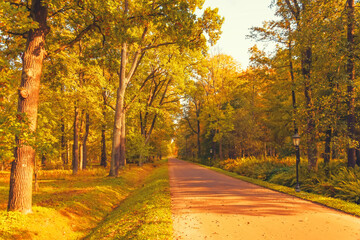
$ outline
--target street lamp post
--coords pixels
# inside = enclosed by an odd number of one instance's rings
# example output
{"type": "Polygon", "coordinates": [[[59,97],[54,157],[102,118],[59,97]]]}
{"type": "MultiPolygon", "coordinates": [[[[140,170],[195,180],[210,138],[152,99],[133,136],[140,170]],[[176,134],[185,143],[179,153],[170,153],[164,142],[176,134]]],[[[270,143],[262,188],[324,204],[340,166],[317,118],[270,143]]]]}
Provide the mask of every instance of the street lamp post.
{"type": "Polygon", "coordinates": [[[299,173],[298,168],[299,170],[300,156],[299,146],[300,144],[300,137],[298,133],[297,133],[292,137],[293,139],[293,143],[296,149],[296,185],[295,190],[296,192],[300,192],[299,177],[299,173]]]}

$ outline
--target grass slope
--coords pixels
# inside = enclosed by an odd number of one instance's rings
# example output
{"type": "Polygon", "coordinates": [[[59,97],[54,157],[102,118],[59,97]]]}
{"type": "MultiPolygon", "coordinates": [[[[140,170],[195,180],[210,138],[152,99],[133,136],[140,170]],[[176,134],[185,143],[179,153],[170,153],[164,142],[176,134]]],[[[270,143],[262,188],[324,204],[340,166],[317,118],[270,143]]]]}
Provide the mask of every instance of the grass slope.
{"type": "Polygon", "coordinates": [[[117,208],[89,235],[84,239],[168,239],[172,239],[171,204],[167,165],[160,165],[146,181],[142,187],[138,189],[130,196],[117,208]]]}
{"type": "MultiPolygon", "coordinates": [[[[136,189],[142,186],[145,181],[151,185],[146,179],[154,170],[154,166],[151,164],[140,167],[132,167],[121,172],[119,178],[112,178],[106,177],[107,172],[103,169],[83,171],[74,177],[70,171],[45,171],[40,173],[40,191],[34,194],[33,199],[34,205],[32,214],[24,215],[14,212],[7,212],[6,207],[9,182],[8,173],[4,172],[0,172],[0,239],[55,239],[59,240],[64,239],[80,239],[86,236],[114,209],[136,189]]],[[[167,181],[165,177],[163,181],[165,185],[167,181]]],[[[155,168],[157,172],[159,168],[155,168]]]]}

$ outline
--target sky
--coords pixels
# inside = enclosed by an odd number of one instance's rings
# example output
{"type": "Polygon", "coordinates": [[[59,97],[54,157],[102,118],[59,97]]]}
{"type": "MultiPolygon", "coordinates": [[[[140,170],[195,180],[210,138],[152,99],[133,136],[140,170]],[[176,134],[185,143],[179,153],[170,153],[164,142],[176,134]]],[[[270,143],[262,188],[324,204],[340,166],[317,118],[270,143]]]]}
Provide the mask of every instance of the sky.
{"type": "Polygon", "coordinates": [[[213,49],[212,51],[224,53],[231,56],[240,63],[243,68],[247,67],[249,63],[249,56],[248,49],[256,44],[261,48],[262,44],[250,39],[246,39],[246,35],[250,34],[249,28],[256,26],[262,26],[262,22],[267,20],[274,19],[274,9],[268,8],[273,0],[205,0],[204,9],[208,7],[215,8],[215,7],[219,8],[219,14],[225,18],[222,28],[222,34],[221,38],[213,49]]]}

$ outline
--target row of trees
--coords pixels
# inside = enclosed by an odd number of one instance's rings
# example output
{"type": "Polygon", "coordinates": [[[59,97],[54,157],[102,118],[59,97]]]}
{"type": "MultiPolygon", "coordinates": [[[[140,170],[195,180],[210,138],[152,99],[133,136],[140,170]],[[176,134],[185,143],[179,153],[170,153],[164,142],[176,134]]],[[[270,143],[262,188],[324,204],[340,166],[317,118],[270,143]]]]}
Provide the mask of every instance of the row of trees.
{"type": "Polygon", "coordinates": [[[355,73],[358,66],[359,44],[357,38],[359,31],[358,22],[360,15],[358,4],[354,0],[334,1],[299,0],[277,0],[272,2],[277,16],[276,20],[264,22],[262,27],[253,27],[248,37],[261,41],[273,42],[277,46],[270,52],[258,49],[256,45],[251,50],[251,65],[246,71],[241,71],[230,57],[219,54],[209,58],[197,69],[202,72],[193,83],[193,90],[186,94],[186,104],[179,130],[178,146],[182,146],[179,150],[181,155],[189,157],[209,158],[211,152],[214,158],[273,155],[284,156],[292,154],[291,136],[296,133],[301,134],[303,155],[307,156],[309,169],[316,170],[320,155],[324,160],[327,165],[331,158],[345,158],[349,167],[355,167],[356,163],[360,165],[359,103],[358,80],[355,73]],[[196,147],[197,153],[191,151],[189,146],[196,147]]]}
{"type": "Polygon", "coordinates": [[[10,188],[8,210],[26,213],[31,212],[32,198],[32,182],[35,159],[41,159],[44,164],[49,160],[65,167],[71,162],[73,173],[98,159],[102,166],[107,166],[107,156],[111,149],[109,176],[118,176],[120,166],[126,165],[126,156],[141,161],[151,155],[162,155],[166,150],[166,144],[171,140],[173,114],[179,111],[179,91],[184,88],[191,72],[189,66],[207,52],[207,41],[214,43],[219,38],[221,25],[223,20],[217,13],[217,9],[204,9],[202,16],[194,14],[196,9],[201,8],[203,1],[199,0],[163,1],[126,0],[120,1],[107,1],[89,0],[85,1],[35,0],[30,1],[2,0],[0,4],[0,62],[1,113],[0,126],[1,135],[0,150],[1,162],[12,160],[12,153],[15,152],[11,167],[10,188]],[[16,109],[16,97],[19,103],[16,109]]]}

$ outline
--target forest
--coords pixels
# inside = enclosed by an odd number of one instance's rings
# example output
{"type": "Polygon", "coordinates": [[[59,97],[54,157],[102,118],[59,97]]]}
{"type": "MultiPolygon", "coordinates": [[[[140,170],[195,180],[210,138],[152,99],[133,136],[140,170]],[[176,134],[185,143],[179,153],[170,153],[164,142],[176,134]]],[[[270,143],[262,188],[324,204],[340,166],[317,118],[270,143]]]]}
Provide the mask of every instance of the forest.
{"type": "Polygon", "coordinates": [[[251,28],[247,37],[260,42],[270,43],[271,49],[262,49],[255,45],[249,49],[251,56],[251,65],[244,70],[232,57],[219,53],[209,55],[195,69],[195,73],[184,94],[182,117],[177,126],[176,136],[179,155],[184,158],[204,164],[218,167],[250,177],[288,186],[295,186],[295,159],[296,149],[291,138],[296,134],[300,135],[300,183],[306,191],[319,193],[328,196],[334,196],[360,203],[360,193],[359,168],[360,164],[359,91],[359,79],[357,75],[359,64],[359,3],[352,1],[273,1],[272,7],[276,13],[276,19],[264,22],[262,26],[255,26],[251,28]]]}
{"type": "Polygon", "coordinates": [[[38,187],[36,183],[38,176],[47,178],[47,171],[63,171],[81,179],[87,171],[106,171],[107,176],[118,177],[128,170],[127,165],[142,166],[174,154],[183,159],[217,167],[243,175],[291,187],[295,187],[295,149],[291,137],[300,134],[300,181],[302,190],[339,198],[360,204],[360,102],[358,70],[360,65],[359,54],[359,3],[353,0],[274,0],[271,7],[276,14],[276,20],[265,21],[262,26],[253,26],[247,37],[255,41],[272,43],[274,48],[263,49],[255,45],[250,49],[252,63],[245,69],[232,57],[215,50],[208,50],[219,40],[224,19],[215,8],[202,9],[203,0],[125,0],[121,1],[75,0],[0,0],[0,154],[1,176],[7,176],[8,193],[7,211],[32,212],[32,194],[38,187]]]}

